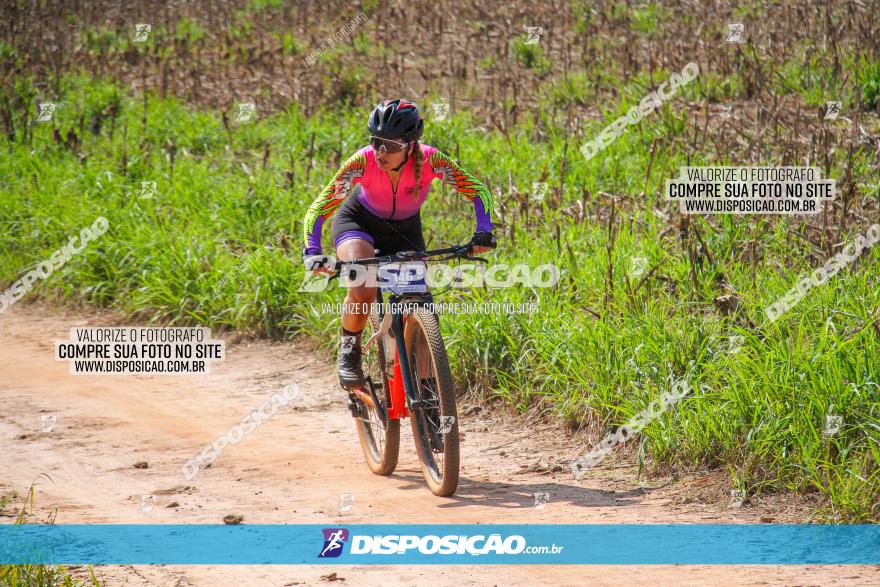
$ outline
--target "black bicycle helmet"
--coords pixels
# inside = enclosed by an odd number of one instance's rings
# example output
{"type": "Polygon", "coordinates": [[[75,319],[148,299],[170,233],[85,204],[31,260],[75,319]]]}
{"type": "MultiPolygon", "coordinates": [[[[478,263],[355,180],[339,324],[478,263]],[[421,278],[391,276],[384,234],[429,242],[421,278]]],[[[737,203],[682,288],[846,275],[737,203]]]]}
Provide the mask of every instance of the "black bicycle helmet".
{"type": "Polygon", "coordinates": [[[421,137],[424,127],[424,121],[417,106],[413,103],[402,99],[385,100],[376,106],[369,117],[368,128],[372,135],[389,139],[397,139],[407,142],[417,141],[421,137]]]}

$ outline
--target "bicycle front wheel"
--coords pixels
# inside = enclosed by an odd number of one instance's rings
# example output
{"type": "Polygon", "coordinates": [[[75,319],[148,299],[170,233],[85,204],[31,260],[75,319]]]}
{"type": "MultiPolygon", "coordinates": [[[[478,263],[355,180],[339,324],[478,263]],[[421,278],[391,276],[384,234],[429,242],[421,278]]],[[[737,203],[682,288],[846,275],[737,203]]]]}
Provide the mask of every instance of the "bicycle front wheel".
{"type": "Polygon", "coordinates": [[[436,315],[424,308],[417,308],[408,317],[405,332],[406,346],[417,396],[421,404],[411,411],[410,416],[413,434],[424,477],[433,494],[439,496],[450,496],[456,491],[459,478],[459,443],[458,422],[455,391],[446,351],[440,332],[438,319],[436,315]]]}

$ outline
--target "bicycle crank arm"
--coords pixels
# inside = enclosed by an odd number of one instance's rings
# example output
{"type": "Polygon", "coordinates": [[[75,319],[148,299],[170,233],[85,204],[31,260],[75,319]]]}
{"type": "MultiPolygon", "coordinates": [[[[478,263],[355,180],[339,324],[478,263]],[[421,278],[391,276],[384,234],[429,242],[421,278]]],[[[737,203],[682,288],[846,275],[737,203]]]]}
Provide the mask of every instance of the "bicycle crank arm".
{"type": "MultiPolygon", "coordinates": [[[[392,325],[392,316],[389,312],[383,315],[383,317],[379,329],[369,338],[364,347],[362,352],[365,354],[369,349],[378,339],[389,331],[392,325]]],[[[387,348],[385,352],[389,352],[387,348]]]]}
{"type": "Polygon", "coordinates": [[[369,407],[375,409],[375,404],[371,396],[360,389],[354,389],[353,391],[355,395],[369,407]]]}

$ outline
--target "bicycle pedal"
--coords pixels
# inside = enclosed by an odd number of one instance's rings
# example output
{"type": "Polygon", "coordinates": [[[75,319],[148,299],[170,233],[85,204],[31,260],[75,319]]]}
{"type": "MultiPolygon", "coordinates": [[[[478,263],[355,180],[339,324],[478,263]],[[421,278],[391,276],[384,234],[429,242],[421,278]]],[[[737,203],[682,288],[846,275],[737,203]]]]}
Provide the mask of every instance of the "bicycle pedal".
{"type": "Polygon", "coordinates": [[[347,404],[350,411],[353,417],[357,418],[360,414],[360,409],[357,402],[354,399],[350,393],[347,400],[347,404]]]}

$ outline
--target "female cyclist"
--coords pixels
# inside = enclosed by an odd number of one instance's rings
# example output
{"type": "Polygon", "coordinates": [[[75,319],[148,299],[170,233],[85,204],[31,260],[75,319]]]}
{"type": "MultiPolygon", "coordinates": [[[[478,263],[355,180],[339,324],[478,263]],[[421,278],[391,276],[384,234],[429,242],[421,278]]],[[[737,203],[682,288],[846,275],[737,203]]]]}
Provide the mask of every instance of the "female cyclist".
{"type": "MultiPolygon", "coordinates": [[[[360,149],[347,160],[308,209],[304,222],[304,262],[307,270],[316,273],[328,271],[329,257],[322,255],[321,234],[323,223],[338,209],[332,228],[333,243],[338,260],[347,261],[374,256],[377,248],[381,256],[407,250],[425,250],[419,211],[427,196],[432,179],[440,178],[474,203],[476,230],[471,240],[476,254],[496,247],[491,219],[492,199],[488,189],[449,157],[434,148],[418,142],[425,126],[417,105],[401,99],[385,101],[375,107],[369,118],[370,144],[360,149]]],[[[361,333],[369,316],[369,312],[351,312],[352,308],[361,309],[376,301],[376,286],[349,284],[343,309],[337,369],[341,386],[347,389],[363,386],[365,378],[361,365],[361,333]]]]}

